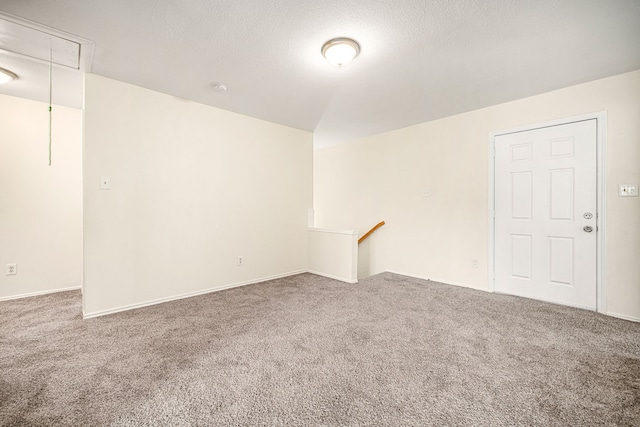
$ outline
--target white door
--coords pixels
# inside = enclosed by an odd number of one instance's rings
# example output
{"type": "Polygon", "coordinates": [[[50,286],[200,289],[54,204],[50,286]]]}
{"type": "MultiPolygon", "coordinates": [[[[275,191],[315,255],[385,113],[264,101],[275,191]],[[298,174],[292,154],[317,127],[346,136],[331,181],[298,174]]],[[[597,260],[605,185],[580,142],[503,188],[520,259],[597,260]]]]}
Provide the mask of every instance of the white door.
{"type": "Polygon", "coordinates": [[[596,157],[596,118],[577,122],[502,135],[495,138],[495,291],[595,310],[596,306],[596,208],[597,204],[596,157]]]}

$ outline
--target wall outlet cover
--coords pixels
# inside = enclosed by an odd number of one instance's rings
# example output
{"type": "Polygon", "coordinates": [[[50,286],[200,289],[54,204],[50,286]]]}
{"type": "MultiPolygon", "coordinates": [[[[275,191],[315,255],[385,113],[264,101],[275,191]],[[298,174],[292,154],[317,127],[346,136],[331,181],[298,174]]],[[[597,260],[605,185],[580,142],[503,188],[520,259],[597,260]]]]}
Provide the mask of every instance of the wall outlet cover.
{"type": "Polygon", "coordinates": [[[13,264],[6,264],[6,275],[16,275],[17,273],[17,264],[15,263],[11,263],[13,264]]]}

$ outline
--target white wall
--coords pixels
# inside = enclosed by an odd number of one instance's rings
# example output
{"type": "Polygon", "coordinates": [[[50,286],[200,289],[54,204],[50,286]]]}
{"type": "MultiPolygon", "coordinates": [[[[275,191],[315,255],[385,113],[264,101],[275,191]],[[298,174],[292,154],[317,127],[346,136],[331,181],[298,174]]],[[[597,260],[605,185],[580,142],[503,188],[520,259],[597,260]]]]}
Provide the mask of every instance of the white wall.
{"type": "Polygon", "coordinates": [[[378,231],[369,251],[370,274],[387,270],[480,289],[488,289],[488,137],[491,132],[604,110],[608,111],[608,130],[606,152],[606,198],[607,231],[605,248],[606,266],[605,270],[607,313],[640,320],[640,198],[617,198],[617,186],[621,183],[640,183],[640,70],[540,95],[454,116],[316,151],[314,155],[314,204],[317,227],[355,229],[363,232],[382,219],[387,224],[378,231]],[[472,268],[472,259],[479,259],[479,268],[472,268]],[[423,197],[423,192],[430,192],[431,197],[423,197]]]}
{"type": "Polygon", "coordinates": [[[307,270],[307,213],[312,204],[312,138],[310,133],[243,116],[93,75],[86,75],[85,87],[85,185],[84,308],[86,317],[177,297],[307,270]],[[100,176],[111,176],[111,190],[99,190],[100,176]],[[237,256],[244,256],[244,266],[237,266],[237,256]]]}
{"type": "Polygon", "coordinates": [[[335,230],[310,228],[308,232],[309,234],[308,251],[308,265],[309,272],[349,283],[357,283],[358,275],[358,235],[357,231],[335,230]]]}
{"type": "Polygon", "coordinates": [[[0,299],[54,291],[74,287],[79,287],[81,283],[82,231],[82,114],[80,110],[54,105],[52,118],[52,165],[48,166],[49,115],[47,104],[0,94],[0,193],[0,299]],[[17,263],[17,275],[5,276],[5,266],[9,263],[17,263]]]}

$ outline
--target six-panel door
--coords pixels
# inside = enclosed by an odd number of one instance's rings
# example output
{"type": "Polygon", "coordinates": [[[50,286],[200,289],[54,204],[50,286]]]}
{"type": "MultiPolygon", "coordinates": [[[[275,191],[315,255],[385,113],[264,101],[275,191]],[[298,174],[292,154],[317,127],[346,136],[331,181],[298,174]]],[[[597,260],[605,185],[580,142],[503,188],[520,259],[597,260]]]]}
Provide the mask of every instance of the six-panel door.
{"type": "Polygon", "coordinates": [[[596,135],[596,119],[496,136],[495,140],[495,291],[595,310],[596,306],[596,135]]]}

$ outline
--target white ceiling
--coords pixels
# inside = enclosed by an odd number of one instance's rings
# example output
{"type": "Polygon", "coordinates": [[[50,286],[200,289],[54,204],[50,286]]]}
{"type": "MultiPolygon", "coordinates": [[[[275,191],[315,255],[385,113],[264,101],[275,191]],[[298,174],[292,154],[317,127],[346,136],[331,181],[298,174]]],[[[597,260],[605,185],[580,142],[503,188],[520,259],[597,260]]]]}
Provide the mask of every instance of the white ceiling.
{"type": "MultiPolygon", "coordinates": [[[[314,142],[318,148],[560,88],[640,68],[640,0],[216,0],[28,0],[0,0],[0,10],[95,42],[92,73],[239,113],[314,132],[314,142]],[[343,69],[335,69],[326,63],[319,52],[323,43],[333,37],[353,37],[363,47],[359,57],[343,69]],[[230,88],[225,94],[212,90],[212,82],[225,82],[230,88]]],[[[25,80],[29,78],[28,61],[0,53],[0,67],[11,68],[25,80]]],[[[58,104],[72,89],[58,90],[58,104]]],[[[3,85],[0,93],[17,94],[3,85]]]]}

